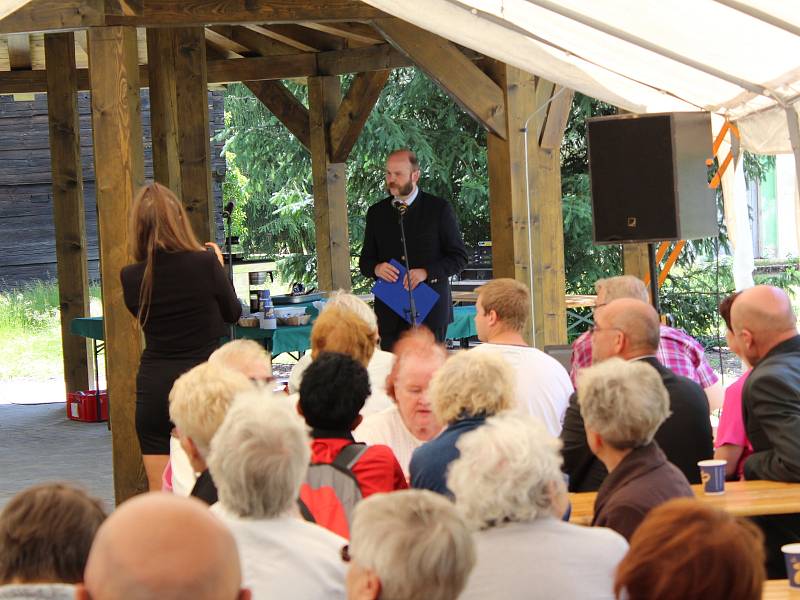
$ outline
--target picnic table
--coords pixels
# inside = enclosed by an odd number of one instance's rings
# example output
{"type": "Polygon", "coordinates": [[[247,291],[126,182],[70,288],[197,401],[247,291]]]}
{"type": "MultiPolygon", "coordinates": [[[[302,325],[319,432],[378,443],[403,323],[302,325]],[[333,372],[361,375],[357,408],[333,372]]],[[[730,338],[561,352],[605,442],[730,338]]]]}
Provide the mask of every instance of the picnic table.
{"type": "MultiPolygon", "coordinates": [[[[737,516],[752,516],[786,514],[800,512],[800,483],[792,483],[758,480],[742,481],[726,482],[724,495],[704,495],[701,484],[692,485],[692,488],[698,500],[737,516]]],[[[597,492],[570,493],[572,507],[571,522],[584,525],[591,524],[597,492]]]]}
{"type": "Polygon", "coordinates": [[[782,579],[780,580],[769,580],[765,582],[764,588],[762,594],[762,600],[796,600],[800,599],[800,590],[790,588],[787,579],[782,579]]]}
{"type": "MultiPolygon", "coordinates": [[[[282,353],[299,354],[310,349],[310,337],[313,320],[317,311],[312,306],[312,323],[300,326],[279,326],[274,330],[236,326],[235,336],[240,339],[254,339],[264,344],[274,357],[282,353]]],[[[454,321],[448,326],[447,333],[448,339],[460,340],[469,338],[477,335],[474,321],[475,311],[474,305],[454,308],[454,321]]],[[[95,346],[95,355],[103,350],[104,330],[102,317],[74,318],[70,324],[70,330],[73,334],[92,339],[95,346]]],[[[310,306],[312,303],[299,303],[292,306],[310,306]]]]}

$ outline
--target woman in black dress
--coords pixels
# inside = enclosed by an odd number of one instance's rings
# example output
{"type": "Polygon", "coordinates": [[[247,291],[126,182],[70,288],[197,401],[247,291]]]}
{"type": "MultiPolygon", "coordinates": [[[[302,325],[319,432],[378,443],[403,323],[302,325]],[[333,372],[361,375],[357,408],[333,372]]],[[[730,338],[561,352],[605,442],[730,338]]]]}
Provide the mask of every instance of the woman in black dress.
{"type": "Polygon", "coordinates": [[[224,270],[221,252],[215,244],[207,242],[208,251],[196,240],[183,205],[169,189],[156,182],[143,187],[135,196],[131,217],[133,256],[137,262],[122,269],[121,278],[126,306],[138,320],[144,332],[146,345],[141,357],[137,378],[136,427],[150,490],[160,490],[162,474],[169,458],[171,425],[168,409],[168,394],[178,376],[206,360],[218,346],[220,338],[228,333],[225,323],[236,323],[241,313],[241,306],[224,270]]]}

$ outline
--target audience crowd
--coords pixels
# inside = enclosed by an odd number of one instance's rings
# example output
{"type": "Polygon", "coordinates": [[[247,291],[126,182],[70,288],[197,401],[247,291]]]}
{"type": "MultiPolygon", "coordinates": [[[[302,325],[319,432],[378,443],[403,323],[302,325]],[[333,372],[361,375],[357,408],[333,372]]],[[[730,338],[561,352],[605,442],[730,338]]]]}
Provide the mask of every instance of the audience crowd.
{"type": "Polygon", "coordinates": [[[571,599],[686,600],[714,598],[760,599],[765,578],[786,578],[780,546],[800,540],[800,513],[741,519],[696,500],[690,484],[701,482],[697,462],[714,457],[727,459],[727,478],[800,482],[800,338],[788,296],[778,288],[761,285],[727,297],[719,308],[728,329],[727,342],[749,370],[724,393],[694,339],[661,323],[640,280],[622,277],[599,281],[593,328],[575,341],[571,374],[556,360],[527,344],[524,333],[531,311],[527,287],[511,279],[496,279],[479,288],[476,308],[477,348],[449,353],[425,327],[407,331],[389,353],[380,349],[374,312],[357,297],[339,291],[324,307],[312,327],[311,352],[296,365],[285,391],[276,390],[269,355],[255,341],[231,341],[176,379],[169,397],[169,413],[174,429],[163,489],[125,501],[108,518],[100,502],[67,483],[41,484],[18,493],[0,512],[0,599],[158,600],[312,599],[386,600],[571,599]],[[597,491],[591,527],[570,523],[570,492],[597,491]],[[723,404],[716,440],[709,414],[723,404]]]}

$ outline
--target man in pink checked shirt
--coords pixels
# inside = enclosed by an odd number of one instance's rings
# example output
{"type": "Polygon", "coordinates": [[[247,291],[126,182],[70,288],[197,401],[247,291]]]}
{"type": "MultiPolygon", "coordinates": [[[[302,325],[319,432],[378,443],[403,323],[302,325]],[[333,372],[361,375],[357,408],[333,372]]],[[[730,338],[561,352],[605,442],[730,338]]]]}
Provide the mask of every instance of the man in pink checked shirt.
{"type": "MultiPolygon", "coordinates": [[[[704,390],[708,399],[710,410],[716,410],[722,406],[724,391],[716,374],[706,360],[702,345],[689,335],[677,329],[663,325],[660,327],[661,339],[657,357],[660,363],[677,374],[691,379],[700,385],[704,390]]],[[[639,279],[630,275],[599,279],[594,285],[597,292],[596,309],[618,298],[632,298],[650,302],[646,285],[639,279]]],[[[575,386],[578,369],[592,365],[592,343],[590,334],[587,330],[572,345],[570,377],[575,386]]]]}

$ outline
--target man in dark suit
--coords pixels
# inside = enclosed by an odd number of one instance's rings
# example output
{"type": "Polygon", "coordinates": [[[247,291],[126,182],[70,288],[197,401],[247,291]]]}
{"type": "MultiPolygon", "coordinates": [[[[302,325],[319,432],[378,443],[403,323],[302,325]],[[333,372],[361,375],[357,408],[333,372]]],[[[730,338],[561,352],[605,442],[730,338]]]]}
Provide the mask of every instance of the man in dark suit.
{"type": "MultiPolygon", "coordinates": [[[[761,479],[790,482],[800,482],[800,337],[797,333],[796,320],[788,295],[778,288],[762,285],[745,290],[734,301],[731,312],[733,331],[744,357],[754,366],[744,386],[742,396],[742,410],[747,435],[753,447],[753,452],[744,462],[745,479],[761,479]]],[[[773,578],[785,577],[785,573],[780,545],[800,539],[800,516],[793,514],[754,518],[765,533],[766,540],[768,577],[773,578]]]]}
{"type": "MultiPolygon", "coordinates": [[[[404,265],[405,260],[401,238],[398,209],[391,203],[397,199],[406,206],[404,226],[406,230],[410,281],[405,282],[406,287],[410,284],[413,291],[423,281],[439,294],[438,300],[422,323],[432,330],[438,341],[444,340],[447,327],[453,317],[449,277],[460,272],[467,263],[467,252],[461,237],[454,211],[449,202],[421,191],[417,186],[420,173],[416,156],[410,150],[398,150],[389,155],[386,164],[386,187],[391,196],[371,206],[367,213],[363,247],[358,266],[364,276],[378,278],[391,282],[396,282],[400,272],[388,262],[393,258],[404,265]]],[[[375,306],[382,349],[390,351],[400,334],[411,326],[376,297],[375,306]]]]}
{"type": "MultiPolygon", "coordinates": [[[[595,325],[592,331],[592,351],[594,363],[616,356],[628,360],[640,360],[649,364],[659,373],[669,396],[671,414],[656,432],[655,439],[669,461],[677,467],[691,483],[700,483],[700,473],[696,462],[713,457],[712,435],[707,398],[701,387],[690,379],[677,375],[659,363],[656,358],[660,337],[660,324],[658,314],[652,306],[638,299],[620,298],[595,311],[595,325]]],[[[605,467],[592,453],[588,445],[583,421],[575,394],[573,394],[565,415],[561,437],[563,443],[564,471],[570,476],[569,491],[596,491],[607,475],[605,467]]],[[[578,390],[580,395],[580,374],[578,374],[578,390]]]]}

